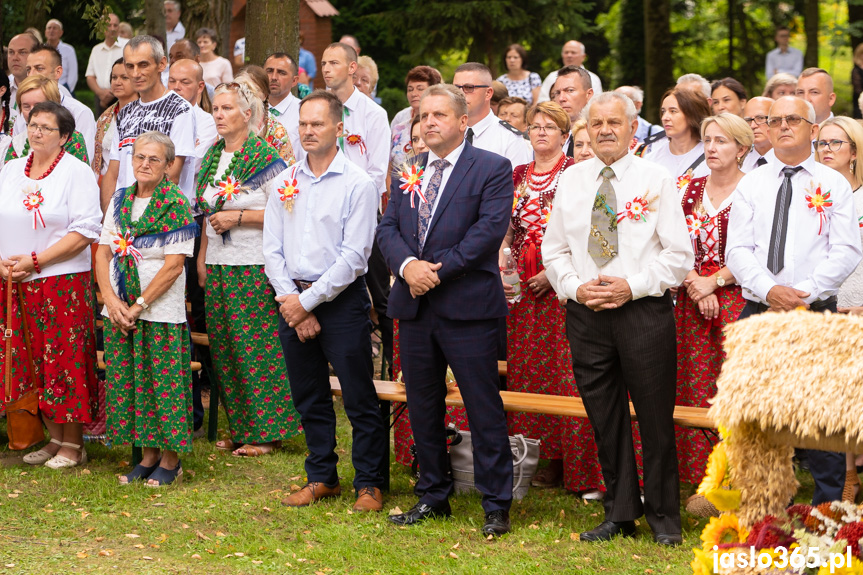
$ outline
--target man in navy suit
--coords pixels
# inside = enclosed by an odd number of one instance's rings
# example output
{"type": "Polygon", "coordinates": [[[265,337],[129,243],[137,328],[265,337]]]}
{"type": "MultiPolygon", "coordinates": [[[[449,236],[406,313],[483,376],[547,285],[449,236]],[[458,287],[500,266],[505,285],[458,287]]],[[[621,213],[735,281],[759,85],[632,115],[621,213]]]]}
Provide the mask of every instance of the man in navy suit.
{"type": "Polygon", "coordinates": [[[464,94],[454,86],[442,84],[428,87],[420,102],[422,138],[431,151],[419,157],[418,165],[425,166],[421,184],[402,191],[399,180],[393,180],[388,208],[378,230],[378,242],[386,260],[397,279],[390,295],[388,314],[399,321],[401,358],[411,424],[417,449],[420,477],[415,490],[421,499],[409,512],[388,517],[394,524],[411,525],[433,517],[447,517],[452,513],[447,499],[454,489],[449,467],[444,426],[447,365],[451,366],[467,409],[474,447],[475,484],[481,495],[485,514],[484,535],[502,535],[510,530],[509,510],[512,498],[513,469],[505,416],[499,392],[496,356],[498,319],[508,314],[499,273],[497,254],[509,223],[513,192],[510,162],[501,156],[478,149],[464,140],[469,114],[464,94]]]}

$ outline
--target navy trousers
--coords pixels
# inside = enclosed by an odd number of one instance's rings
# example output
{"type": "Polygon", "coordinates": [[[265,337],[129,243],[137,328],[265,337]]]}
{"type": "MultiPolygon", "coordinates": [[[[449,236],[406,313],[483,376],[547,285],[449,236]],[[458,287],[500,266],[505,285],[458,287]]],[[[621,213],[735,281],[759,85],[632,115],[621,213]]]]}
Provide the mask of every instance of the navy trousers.
{"type": "MultiPolygon", "coordinates": [[[[841,500],[843,491],[846,473],[846,457],[844,453],[815,450],[805,450],[809,465],[809,470],[813,478],[815,486],[811,505],[817,505],[824,502],[837,501],[841,500]]],[[[737,321],[763,312],[757,303],[748,300],[737,321]]],[[[831,302],[824,310],[836,313],[836,302],[831,302]]]]}
{"type": "Polygon", "coordinates": [[[301,342],[292,328],[280,316],[278,332],[285,358],[294,406],[300,415],[309,452],[304,465],[309,482],[322,482],[330,486],[338,484],[336,444],[336,419],[330,387],[328,363],[332,364],[341,385],[345,411],[352,426],[352,459],[355,470],[354,487],[383,487],[383,479],[380,473],[380,465],[389,448],[380,441],[384,428],[373,380],[370,333],[369,302],[364,278],[360,277],[333,300],[319,305],[313,312],[321,326],[321,333],[314,339],[301,342]]]}
{"type": "Polygon", "coordinates": [[[498,343],[498,319],[460,321],[443,318],[433,312],[426,297],[422,297],[416,319],[399,321],[400,351],[412,431],[416,445],[420,476],[415,488],[421,503],[438,506],[444,503],[453,490],[446,445],[445,420],[446,373],[447,365],[451,366],[467,410],[474,451],[475,485],[482,495],[482,505],[486,513],[497,510],[509,510],[512,499],[513,467],[506,420],[500,395],[497,365],[498,343]]]}

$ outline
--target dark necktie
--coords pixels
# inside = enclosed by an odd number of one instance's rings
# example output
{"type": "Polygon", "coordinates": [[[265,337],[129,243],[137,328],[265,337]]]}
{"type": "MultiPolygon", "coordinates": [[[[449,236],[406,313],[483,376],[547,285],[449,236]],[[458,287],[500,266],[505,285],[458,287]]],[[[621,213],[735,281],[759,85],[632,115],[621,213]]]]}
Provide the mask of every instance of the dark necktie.
{"type": "Polygon", "coordinates": [[[790,208],[792,196],[792,186],[791,177],[804,168],[799,167],[786,167],[782,169],[784,177],[777,196],[770,241],[770,250],[768,254],[767,268],[775,275],[779,273],[784,267],[784,257],[790,208]]]}
{"type": "Polygon", "coordinates": [[[602,267],[617,255],[617,245],[618,241],[617,226],[616,194],[610,180],[615,176],[613,169],[607,166],[601,170],[602,181],[596,195],[591,216],[591,228],[588,240],[588,251],[598,268],[602,267]]]}
{"type": "Polygon", "coordinates": [[[762,166],[768,163],[766,159],[763,157],[761,157],[756,161],[755,166],[758,167],[762,166]]]}
{"type": "Polygon", "coordinates": [[[431,178],[427,189],[425,193],[425,201],[421,202],[418,209],[418,239],[419,255],[421,256],[432,214],[432,210],[441,184],[443,175],[445,170],[450,164],[446,159],[438,159],[431,163],[430,167],[434,168],[434,173],[431,178]]]}
{"type": "Polygon", "coordinates": [[[566,155],[569,157],[574,157],[573,153],[574,151],[574,138],[570,135],[566,155]]]}
{"type": "Polygon", "coordinates": [[[470,127],[467,129],[466,136],[466,141],[469,143],[473,144],[474,135],[474,131],[470,127]]]}

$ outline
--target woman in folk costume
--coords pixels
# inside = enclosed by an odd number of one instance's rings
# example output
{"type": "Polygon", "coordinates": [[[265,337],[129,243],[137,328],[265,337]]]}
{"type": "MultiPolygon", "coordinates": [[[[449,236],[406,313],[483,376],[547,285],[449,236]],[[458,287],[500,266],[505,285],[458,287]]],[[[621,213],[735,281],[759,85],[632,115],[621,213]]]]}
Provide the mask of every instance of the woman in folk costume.
{"type": "Polygon", "coordinates": [[[132,162],[136,183],[115,193],[106,212],[96,263],[97,277],[104,296],[107,421],[108,433],[116,443],[143,447],[143,460],[129,473],[119,478],[122,485],[137,480],[147,480],[147,485],[157,487],[169,484],[183,476],[179,453],[192,451],[192,397],[189,340],[185,304],[185,258],[192,255],[194,239],[198,232],[189,203],[179,188],[167,179],[167,170],[175,160],[174,145],[166,135],[152,131],[140,135],[134,143],[132,162]]]}
{"type": "Polygon", "coordinates": [[[98,186],[90,167],[66,153],[64,146],[74,130],[75,122],[71,113],[55,102],[42,102],[27,110],[32,147],[27,156],[8,162],[0,172],[0,264],[0,321],[6,322],[6,281],[11,268],[13,320],[12,358],[5,358],[5,349],[0,345],[0,370],[8,360],[12,362],[12,399],[17,399],[31,388],[30,368],[22,326],[26,324],[30,337],[34,368],[39,386],[39,409],[51,439],[48,445],[24,456],[25,463],[57,469],[85,464],[87,459],[83,446],[83,424],[92,422],[98,399],[95,369],[96,351],[93,317],[93,288],[89,245],[99,237],[101,216],[98,186]]]}
{"type": "MultiPolygon", "coordinates": [[[[28,124],[32,108],[40,102],[49,101],[61,104],[61,97],[57,82],[41,75],[27,77],[20,84],[16,93],[16,103],[18,109],[28,124]]],[[[7,162],[13,159],[27,157],[30,151],[30,143],[27,131],[17,133],[11,132],[12,140],[6,151],[4,161],[7,162]]],[[[84,140],[80,132],[74,130],[63,146],[66,152],[84,162],[89,163],[84,140]]]]}
{"type": "Polygon", "coordinates": [[[286,369],[277,333],[279,314],[274,292],[264,272],[263,238],[264,211],[270,194],[292,189],[291,182],[279,176],[287,167],[275,149],[252,131],[264,115],[264,105],[248,84],[241,79],[236,83],[218,86],[214,93],[213,114],[221,138],[206,154],[198,177],[197,200],[206,217],[198,262],[198,277],[204,289],[214,371],[224,398],[232,439],[218,442],[217,448],[231,450],[235,456],[258,456],[271,453],[276,443],[299,433],[299,418],[293,407],[286,369]]]}

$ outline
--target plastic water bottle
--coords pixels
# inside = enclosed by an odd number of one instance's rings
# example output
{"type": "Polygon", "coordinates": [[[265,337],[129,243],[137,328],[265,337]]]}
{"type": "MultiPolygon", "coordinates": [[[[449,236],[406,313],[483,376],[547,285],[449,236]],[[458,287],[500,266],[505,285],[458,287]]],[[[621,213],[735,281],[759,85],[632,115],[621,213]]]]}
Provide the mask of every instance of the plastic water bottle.
{"type": "Polygon", "coordinates": [[[508,303],[518,303],[522,298],[520,281],[518,271],[510,248],[505,248],[503,253],[506,259],[505,267],[502,272],[503,280],[504,282],[512,287],[514,291],[514,295],[508,299],[508,303]]]}

